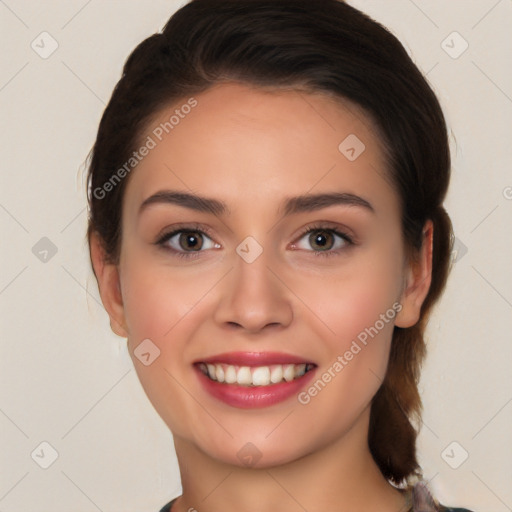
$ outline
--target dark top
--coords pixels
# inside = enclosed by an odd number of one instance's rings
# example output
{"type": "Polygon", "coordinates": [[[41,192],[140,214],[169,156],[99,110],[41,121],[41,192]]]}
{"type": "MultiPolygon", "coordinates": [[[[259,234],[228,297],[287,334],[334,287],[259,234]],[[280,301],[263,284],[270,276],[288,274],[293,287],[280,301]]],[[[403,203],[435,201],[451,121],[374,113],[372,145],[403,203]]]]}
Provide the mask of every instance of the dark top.
{"type": "MultiPolygon", "coordinates": [[[[432,496],[425,481],[420,481],[407,490],[403,490],[408,506],[407,512],[473,512],[464,508],[449,507],[441,504],[432,496]]],[[[175,498],[164,506],[159,512],[171,512],[172,507],[178,498],[175,498]]]]}

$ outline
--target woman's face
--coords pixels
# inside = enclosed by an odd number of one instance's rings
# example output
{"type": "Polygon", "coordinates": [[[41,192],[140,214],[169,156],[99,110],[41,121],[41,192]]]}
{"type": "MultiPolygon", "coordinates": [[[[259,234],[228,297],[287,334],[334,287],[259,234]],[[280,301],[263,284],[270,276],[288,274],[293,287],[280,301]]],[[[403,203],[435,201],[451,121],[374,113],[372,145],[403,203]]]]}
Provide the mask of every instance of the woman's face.
{"type": "Polygon", "coordinates": [[[178,442],[185,441],[214,458],[240,465],[267,466],[294,460],[344,438],[349,431],[366,435],[370,402],[385,375],[394,325],[413,324],[415,312],[403,290],[408,274],[404,259],[399,198],[385,177],[385,165],[377,134],[368,118],[353,106],[345,107],[324,95],[293,92],[267,92],[232,82],[217,86],[189,101],[190,108],[180,108],[188,99],[160,113],[140,140],[150,149],[130,175],[123,201],[119,304],[108,307],[117,332],[128,337],[129,350],[144,390],[178,442]],[[204,375],[208,361],[217,381],[204,375]]]}

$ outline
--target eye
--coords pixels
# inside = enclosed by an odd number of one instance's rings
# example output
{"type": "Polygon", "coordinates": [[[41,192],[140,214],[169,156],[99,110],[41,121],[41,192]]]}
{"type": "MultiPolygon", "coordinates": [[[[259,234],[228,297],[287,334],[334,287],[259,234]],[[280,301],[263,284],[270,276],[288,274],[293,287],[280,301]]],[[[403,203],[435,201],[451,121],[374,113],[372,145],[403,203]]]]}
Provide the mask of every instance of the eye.
{"type": "Polygon", "coordinates": [[[297,248],[303,250],[309,250],[307,247],[301,246],[303,238],[308,245],[312,248],[316,256],[327,256],[336,255],[350,246],[355,244],[347,234],[329,226],[321,225],[315,225],[307,228],[307,230],[300,235],[299,242],[292,245],[293,248],[297,248]]]}
{"type": "MultiPolygon", "coordinates": [[[[163,234],[156,240],[155,244],[170,252],[175,256],[185,258],[195,258],[204,250],[220,248],[221,246],[212,240],[207,227],[198,225],[184,225],[177,227],[173,230],[163,234]]],[[[355,244],[350,236],[343,232],[330,226],[322,224],[310,226],[300,235],[299,240],[290,246],[294,249],[305,250],[311,252],[310,247],[316,256],[335,256],[355,244]],[[309,248],[304,246],[302,240],[304,239],[309,248]]]]}
{"type": "Polygon", "coordinates": [[[180,257],[194,257],[194,253],[201,252],[208,249],[218,248],[221,246],[214,242],[205,232],[205,228],[199,229],[195,226],[180,226],[179,228],[167,233],[161,235],[155,243],[165,249],[170,251],[180,257]]]}

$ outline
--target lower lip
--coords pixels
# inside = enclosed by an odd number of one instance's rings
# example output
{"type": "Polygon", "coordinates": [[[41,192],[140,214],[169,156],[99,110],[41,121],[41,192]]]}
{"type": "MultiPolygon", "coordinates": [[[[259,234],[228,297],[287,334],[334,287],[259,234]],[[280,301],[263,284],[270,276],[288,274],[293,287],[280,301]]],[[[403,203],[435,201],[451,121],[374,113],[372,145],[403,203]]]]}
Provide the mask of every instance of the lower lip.
{"type": "Polygon", "coordinates": [[[276,384],[265,386],[244,386],[233,384],[222,383],[212,380],[196,367],[195,369],[198,374],[199,380],[206,391],[215,398],[231,406],[244,409],[261,408],[273,405],[284,401],[294,395],[297,395],[300,391],[312,378],[316,368],[309,371],[299,378],[289,382],[283,382],[276,384]]]}

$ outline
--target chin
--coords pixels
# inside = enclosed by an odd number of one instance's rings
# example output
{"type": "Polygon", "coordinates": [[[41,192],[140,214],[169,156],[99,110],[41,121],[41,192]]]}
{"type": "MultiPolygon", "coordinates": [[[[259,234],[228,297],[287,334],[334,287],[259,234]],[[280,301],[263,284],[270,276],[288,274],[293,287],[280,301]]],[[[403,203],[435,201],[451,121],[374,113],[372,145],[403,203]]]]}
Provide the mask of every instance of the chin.
{"type": "Polygon", "coordinates": [[[253,442],[249,441],[243,442],[239,438],[229,443],[222,446],[216,446],[209,450],[205,450],[213,458],[222,463],[242,468],[261,469],[268,469],[294,462],[310,453],[305,446],[283,446],[283,443],[269,443],[267,440],[260,443],[256,440],[253,442]]]}

